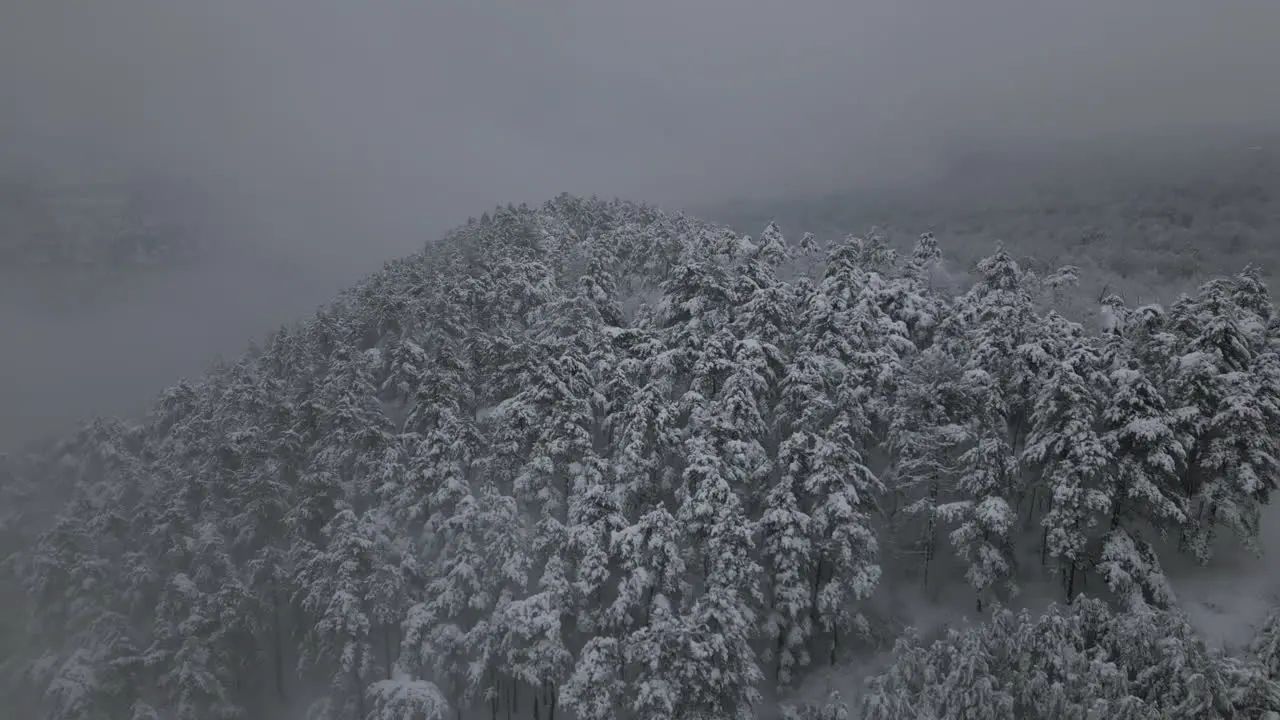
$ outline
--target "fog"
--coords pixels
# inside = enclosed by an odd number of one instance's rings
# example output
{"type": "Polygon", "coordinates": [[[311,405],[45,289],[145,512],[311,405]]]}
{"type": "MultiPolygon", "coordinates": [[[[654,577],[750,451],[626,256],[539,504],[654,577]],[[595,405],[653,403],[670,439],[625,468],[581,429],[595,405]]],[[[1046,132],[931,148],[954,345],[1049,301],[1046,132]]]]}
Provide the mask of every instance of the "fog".
{"type": "Polygon", "coordinates": [[[8,174],[90,179],[166,175],[192,179],[227,213],[215,240],[228,248],[216,265],[79,318],[52,320],[29,308],[2,308],[0,323],[0,437],[24,436],[82,413],[131,409],[180,375],[198,372],[215,353],[233,353],[253,336],[298,317],[358,276],[496,203],[538,201],[564,190],[685,205],[745,195],[794,194],[928,177],[947,153],[966,146],[1159,136],[1189,138],[1275,128],[1280,115],[1279,5],[1272,0],[1085,0],[1055,4],[996,0],[797,0],[787,3],[715,0],[625,2],[481,0],[111,0],[19,0],[0,7],[0,167],[8,174]]]}

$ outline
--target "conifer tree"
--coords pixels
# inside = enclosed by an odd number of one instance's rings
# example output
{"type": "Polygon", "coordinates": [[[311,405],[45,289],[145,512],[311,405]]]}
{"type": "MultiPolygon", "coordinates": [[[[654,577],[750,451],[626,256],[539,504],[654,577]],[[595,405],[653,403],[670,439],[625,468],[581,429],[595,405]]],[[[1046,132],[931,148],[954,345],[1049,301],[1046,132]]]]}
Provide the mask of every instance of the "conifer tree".
{"type": "Polygon", "coordinates": [[[1045,548],[1049,556],[1059,559],[1064,592],[1069,603],[1074,598],[1077,572],[1088,565],[1094,551],[1090,529],[1098,524],[1099,517],[1109,517],[1113,500],[1102,486],[1102,477],[1111,470],[1113,459],[1098,431],[1099,407],[1107,387],[1100,367],[1101,359],[1089,340],[1077,335],[1064,361],[1053,364],[1048,371],[1034,403],[1024,457],[1040,468],[1048,487],[1050,508],[1042,522],[1045,529],[1045,548]]]}

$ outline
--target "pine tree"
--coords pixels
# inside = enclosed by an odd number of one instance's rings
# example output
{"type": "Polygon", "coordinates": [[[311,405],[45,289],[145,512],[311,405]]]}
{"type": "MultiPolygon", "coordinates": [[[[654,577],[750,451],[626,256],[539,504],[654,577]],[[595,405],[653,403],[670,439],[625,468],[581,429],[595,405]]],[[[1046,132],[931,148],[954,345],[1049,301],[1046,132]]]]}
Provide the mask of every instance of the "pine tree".
{"type": "Polygon", "coordinates": [[[1112,389],[1101,412],[1106,428],[1103,439],[1116,462],[1114,470],[1106,475],[1107,493],[1112,499],[1111,530],[1127,527],[1134,521],[1148,521],[1165,530],[1183,527],[1187,521],[1187,498],[1181,494],[1178,481],[1187,453],[1177,429],[1178,420],[1149,376],[1149,369],[1139,361],[1124,334],[1128,329],[1119,329],[1108,341],[1105,351],[1110,365],[1108,387],[1112,389]]]}
{"type": "Polygon", "coordinates": [[[789,255],[789,248],[776,222],[771,221],[760,234],[757,253],[758,257],[767,262],[776,266],[784,261],[789,255]]]}
{"type": "MultiPolygon", "coordinates": [[[[922,582],[928,586],[937,550],[939,522],[938,508],[954,497],[959,456],[968,435],[963,423],[971,401],[957,381],[960,366],[939,347],[935,345],[927,348],[914,358],[905,369],[891,412],[888,431],[888,445],[894,459],[885,482],[894,498],[893,514],[900,512],[907,518],[919,518],[922,523],[918,538],[908,535],[908,547],[919,549],[923,556],[922,582]]],[[[898,517],[891,517],[891,522],[901,531],[898,517]]]]}
{"type": "Polygon", "coordinates": [[[783,476],[765,497],[763,514],[759,522],[763,539],[761,549],[765,560],[769,594],[763,630],[767,637],[774,638],[773,646],[765,657],[774,659],[774,680],[783,687],[795,681],[796,671],[808,665],[810,659],[806,644],[813,632],[811,617],[812,608],[808,577],[816,570],[810,530],[811,518],[800,510],[797,496],[797,473],[802,469],[796,465],[785,469],[783,476]]]}
{"type": "MultiPolygon", "coordinates": [[[[870,515],[883,488],[868,466],[863,450],[871,439],[871,421],[867,414],[864,390],[849,365],[855,355],[842,329],[846,315],[837,310],[846,276],[831,276],[820,291],[811,295],[805,311],[803,349],[793,360],[781,391],[780,422],[784,433],[778,453],[780,465],[792,473],[800,492],[799,509],[810,517],[810,539],[815,565],[811,588],[811,624],[831,634],[830,655],[837,654],[841,635],[861,626],[861,615],[848,604],[869,597],[879,580],[878,540],[870,527],[870,515]]],[[[845,251],[838,249],[832,254],[840,258],[845,251]]]]}
{"type": "Polygon", "coordinates": [[[1280,680],[1280,613],[1273,611],[1266,619],[1258,633],[1249,645],[1249,651],[1262,663],[1268,677],[1273,680],[1280,680]]]}
{"type": "Polygon", "coordinates": [[[806,232],[802,237],[799,247],[802,253],[806,256],[813,256],[818,254],[821,250],[814,234],[810,232],[806,232]]]}
{"type": "MultiPolygon", "coordinates": [[[[745,519],[741,503],[733,488],[734,476],[722,459],[725,448],[717,448],[707,438],[696,435],[686,444],[688,460],[677,520],[684,526],[690,546],[696,549],[693,562],[701,565],[702,592],[695,597],[685,616],[676,620],[689,632],[685,640],[692,657],[700,660],[699,667],[678,672],[681,701],[676,711],[692,716],[749,718],[760,697],[756,685],[762,678],[751,647],[755,634],[755,609],[761,603],[757,583],[760,571],[753,555],[752,529],[745,519]]],[[[712,422],[710,418],[701,421],[695,414],[693,427],[712,422]]]]}
{"type": "Polygon", "coordinates": [[[936,507],[935,512],[942,521],[955,526],[950,535],[951,542],[967,565],[965,577],[977,594],[977,607],[980,612],[1002,587],[1009,595],[1016,591],[1016,573],[1012,534],[1016,526],[1016,512],[1010,499],[1017,494],[1018,469],[1005,425],[1005,409],[999,401],[1000,392],[992,377],[982,370],[972,370],[964,374],[965,390],[977,411],[968,424],[965,448],[958,458],[956,489],[960,498],[936,507]]]}
{"type": "Polygon", "coordinates": [[[1185,297],[1174,306],[1169,317],[1175,333],[1189,343],[1190,351],[1180,357],[1171,379],[1173,395],[1186,406],[1182,425],[1190,440],[1187,469],[1184,474],[1184,491],[1194,504],[1187,541],[1191,550],[1203,561],[1211,557],[1216,525],[1227,525],[1248,546],[1255,544],[1259,508],[1276,486],[1274,451],[1277,401],[1265,380],[1276,366],[1261,334],[1266,320],[1234,301],[1241,296],[1252,306],[1263,299],[1241,292],[1238,284],[1224,278],[1206,283],[1195,297],[1185,297]]]}
{"type": "Polygon", "coordinates": [[[1123,529],[1113,530],[1104,537],[1097,569],[1112,591],[1126,607],[1138,610],[1151,606],[1159,608],[1167,608],[1175,605],[1175,597],[1151,544],[1123,529]]]}
{"type": "MultiPolygon", "coordinates": [[[[596,636],[588,640],[579,656],[573,672],[563,687],[560,694],[564,705],[582,720],[609,720],[616,717],[621,713],[626,695],[623,682],[617,672],[625,663],[616,638],[596,636]]],[[[554,714],[554,704],[550,710],[554,714]]]]}
{"type": "Polygon", "coordinates": [[[574,659],[565,642],[565,635],[571,628],[569,622],[572,593],[563,563],[554,555],[546,564],[539,582],[538,591],[526,598],[515,599],[500,607],[500,612],[493,621],[503,636],[497,645],[504,656],[503,665],[515,681],[526,687],[541,691],[554,702],[555,695],[573,668],[574,659]]]}
{"type": "Polygon", "coordinates": [[[1090,340],[1077,336],[1066,359],[1051,366],[1035,399],[1024,457],[1040,468],[1049,490],[1050,508],[1042,522],[1045,529],[1045,548],[1049,556],[1060,559],[1063,587],[1068,603],[1074,598],[1077,572],[1088,563],[1093,552],[1090,529],[1111,513],[1112,500],[1102,485],[1102,477],[1112,468],[1112,457],[1098,431],[1102,395],[1107,391],[1106,378],[1100,370],[1101,360],[1090,340]]]}
{"type": "Polygon", "coordinates": [[[303,650],[302,670],[316,669],[330,680],[332,706],[362,718],[365,713],[365,687],[374,677],[375,660],[372,641],[373,626],[368,599],[368,583],[379,561],[375,539],[370,537],[371,525],[360,518],[352,508],[342,506],[323,530],[326,545],[314,549],[313,554],[300,562],[296,583],[299,588],[299,606],[313,618],[303,650]]]}

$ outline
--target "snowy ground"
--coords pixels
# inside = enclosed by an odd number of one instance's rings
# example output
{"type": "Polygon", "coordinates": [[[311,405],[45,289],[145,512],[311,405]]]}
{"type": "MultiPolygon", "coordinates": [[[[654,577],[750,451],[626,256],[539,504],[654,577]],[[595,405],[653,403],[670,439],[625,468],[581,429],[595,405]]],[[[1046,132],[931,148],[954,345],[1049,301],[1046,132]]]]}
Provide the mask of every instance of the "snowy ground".
{"type": "MultiPolygon", "coordinates": [[[[1211,648],[1238,649],[1248,644],[1271,612],[1280,606],[1280,527],[1280,508],[1273,504],[1264,510],[1260,557],[1251,555],[1228,538],[1210,567],[1190,565],[1169,568],[1170,581],[1188,618],[1211,648]]],[[[893,591],[881,592],[879,607],[893,609],[902,621],[917,628],[925,637],[976,618],[971,596],[962,585],[953,585],[959,590],[931,598],[912,584],[893,591]]],[[[825,668],[812,676],[789,697],[796,701],[825,699],[834,690],[855,710],[864,679],[883,670],[891,660],[891,650],[856,658],[833,669],[825,668]]],[[[1020,594],[1009,606],[1036,612],[1061,599],[1061,589],[1048,579],[1038,583],[1024,582],[1020,594]]]]}
{"type": "Polygon", "coordinates": [[[1280,508],[1273,504],[1265,507],[1261,543],[1262,557],[1253,557],[1238,549],[1223,553],[1210,567],[1185,569],[1171,574],[1171,580],[1182,607],[1210,645],[1221,647],[1239,647],[1247,643],[1272,609],[1280,603],[1280,536],[1280,508]]]}

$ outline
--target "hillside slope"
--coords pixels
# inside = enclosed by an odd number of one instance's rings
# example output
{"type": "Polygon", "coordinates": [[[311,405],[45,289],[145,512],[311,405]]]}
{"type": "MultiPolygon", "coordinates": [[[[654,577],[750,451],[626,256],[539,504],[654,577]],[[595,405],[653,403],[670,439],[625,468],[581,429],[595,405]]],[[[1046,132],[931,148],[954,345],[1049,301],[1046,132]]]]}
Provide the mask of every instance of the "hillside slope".
{"type": "MultiPolygon", "coordinates": [[[[1226,543],[1257,544],[1261,513],[1280,477],[1280,318],[1257,271],[1217,279],[1166,309],[1106,298],[1108,329],[1092,334],[1055,311],[1076,271],[1033,273],[1002,251],[977,263],[978,281],[954,293],[937,282],[940,247],[929,234],[903,257],[872,236],[819,247],[810,236],[790,244],[772,224],[755,239],[646,206],[561,197],[540,208],[506,208],[469,223],[417,255],[391,263],[307,321],[199,380],[172,386],[142,421],[97,420],[72,438],[4,462],[0,546],[22,548],[7,565],[17,608],[3,617],[5,695],[50,718],[645,718],[766,718],[812,673],[891,646],[902,630],[893,592],[961,593],[989,623],[930,643],[905,641],[860,701],[869,718],[1253,717],[1280,708],[1280,642],[1237,657],[1205,649],[1178,610],[1161,563],[1181,554],[1207,564],[1226,543]],[[1001,611],[1022,585],[1051,582],[1070,604],[1038,617],[1001,611]]],[[[793,712],[835,718],[835,705],[793,712]]]]}

